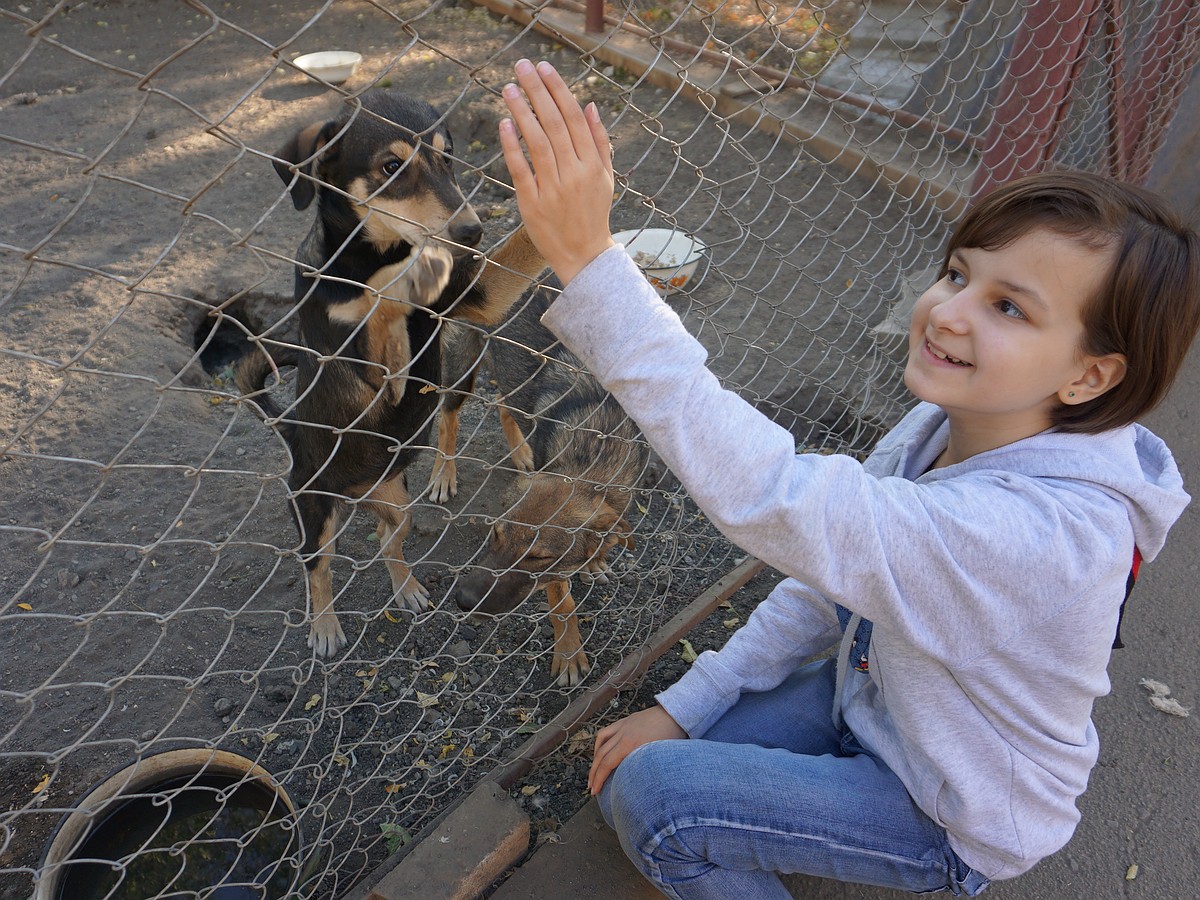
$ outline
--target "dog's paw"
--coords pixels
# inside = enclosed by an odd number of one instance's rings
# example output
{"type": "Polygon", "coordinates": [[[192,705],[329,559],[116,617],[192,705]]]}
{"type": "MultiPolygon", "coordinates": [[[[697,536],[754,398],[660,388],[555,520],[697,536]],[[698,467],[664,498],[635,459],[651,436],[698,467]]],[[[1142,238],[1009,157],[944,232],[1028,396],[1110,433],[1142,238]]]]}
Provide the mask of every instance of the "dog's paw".
{"type": "Polygon", "coordinates": [[[395,598],[404,608],[416,612],[421,612],[431,608],[431,604],[428,591],[417,579],[415,575],[410,574],[408,578],[395,590],[395,598]]]}
{"type": "Polygon", "coordinates": [[[335,613],[326,612],[318,615],[311,625],[307,645],[314,650],[317,656],[327,658],[332,656],[345,646],[347,641],[342,628],[335,613]]]}
{"type": "Polygon", "coordinates": [[[511,451],[510,457],[515,468],[523,472],[532,472],[534,469],[534,463],[533,452],[527,440],[511,451]]]}
{"type": "Polygon", "coordinates": [[[591,669],[591,665],[584,651],[580,648],[568,655],[561,654],[557,651],[553,654],[551,666],[551,673],[560,687],[573,687],[581,683],[591,669]]]}
{"type": "Polygon", "coordinates": [[[602,557],[597,557],[588,562],[579,573],[580,578],[587,583],[606,584],[610,582],[609,575],[612,572],[611,567],[606,559],[602,557]]]}
{"type": "Polygon", "coordinates": [[[433,503],[442,504],[457,495],[457,482],[456,463],[453,458],[439,456],[435,460],[433,470],[430,477],[430,498],[433,503]]]}
{"type": "Polygon", "coordinates": [[[410,298],[413,303],[420,306],[429,306],[436,302],[448,284],[453,267],[453,257],[449,249],[439,244],[430,244],[422,249],[411,263],[407,275],[410,285],[410,298]]]}

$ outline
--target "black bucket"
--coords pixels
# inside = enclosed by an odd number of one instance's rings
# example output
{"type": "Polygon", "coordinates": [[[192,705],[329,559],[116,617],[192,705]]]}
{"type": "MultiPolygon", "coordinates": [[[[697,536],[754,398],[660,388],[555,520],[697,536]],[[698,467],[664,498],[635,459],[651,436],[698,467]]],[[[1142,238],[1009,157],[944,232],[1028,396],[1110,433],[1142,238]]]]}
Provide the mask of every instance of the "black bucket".
{"type": "Polygon", "coordinates": [[[43,853],[33,900],[98,900],[107,896],[148,898],[202,892],[214,900],[269,900],[296,892],[305,855],[294,805],[281,785],[267,771],[251,760],[231,752],[201,748],[166,750],[126,766],[92,788],[60,822],[43,853]]]}

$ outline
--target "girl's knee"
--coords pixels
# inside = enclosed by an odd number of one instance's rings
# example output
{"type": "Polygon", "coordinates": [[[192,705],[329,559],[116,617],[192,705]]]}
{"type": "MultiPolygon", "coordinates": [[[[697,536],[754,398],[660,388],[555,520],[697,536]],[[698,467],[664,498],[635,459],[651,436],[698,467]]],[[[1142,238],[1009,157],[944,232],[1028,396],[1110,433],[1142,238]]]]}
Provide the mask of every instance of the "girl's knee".
{"type": "Polygon", "coordinates": [[[657,830],[654,821],[662,815],[665,807],[664,798],[679,794],[679,787],[674,784],[680,773],[676,750],[681,741],[656,741],[641,746],[628,755],[610,776],[599,797],[601,811],[609,825],[622,834],[634,831],[657,830]]]}

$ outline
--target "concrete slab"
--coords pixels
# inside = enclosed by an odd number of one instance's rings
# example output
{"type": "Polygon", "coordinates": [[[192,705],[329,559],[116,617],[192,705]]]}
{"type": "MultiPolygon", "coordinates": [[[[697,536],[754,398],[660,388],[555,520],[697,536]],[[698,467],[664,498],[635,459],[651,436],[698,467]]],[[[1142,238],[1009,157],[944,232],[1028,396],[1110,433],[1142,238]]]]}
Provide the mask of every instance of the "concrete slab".
{"type": "Polygon", "coordinates": [[[376,883],[363,890],[366,900],[469,900],[480,895],[527,852],[530,833],[529,819],[507,792],[492,781],[482,783],[394,867],[376,883]]]}
{"type": "Polygon", "coordinates": [[[624,854],[614,833],[603,821],[597,804],[593,799],[556,834],[557,840],[546,843],[491,895],[491,900],[545,900],[556,897],[578,900],[652,900],[663,896],[645,881],[624,854]]]}

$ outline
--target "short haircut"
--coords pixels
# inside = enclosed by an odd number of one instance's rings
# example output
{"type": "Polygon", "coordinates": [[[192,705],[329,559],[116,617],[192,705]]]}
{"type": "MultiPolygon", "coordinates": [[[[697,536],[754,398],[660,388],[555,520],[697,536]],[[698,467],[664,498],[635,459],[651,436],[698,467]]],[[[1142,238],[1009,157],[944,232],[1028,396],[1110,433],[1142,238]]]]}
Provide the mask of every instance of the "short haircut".
{"type": "Polygon", "coordinates": [[[1086,300],[1082,313],[1083,335],[1079,352],[1084,355],[1123,354],[1128,365],[1122,381],[1099,397],[1078,405],[1060,404],[1052,413],[1052,425],[1064,432],[1095,433],[1135,422],[1161,402],[1179,371],[1200,325],[1200,238],[1157,194],[1107,177],[1072,171],[1054,171],[1019,178],[993,190],[977,201],[956,226],[948,244],[942,272],[944,277],[952,253],[960,248],[999,249],[1040,227],[1111,254],[1111,269],[1094,296],[1086,300]]]}

